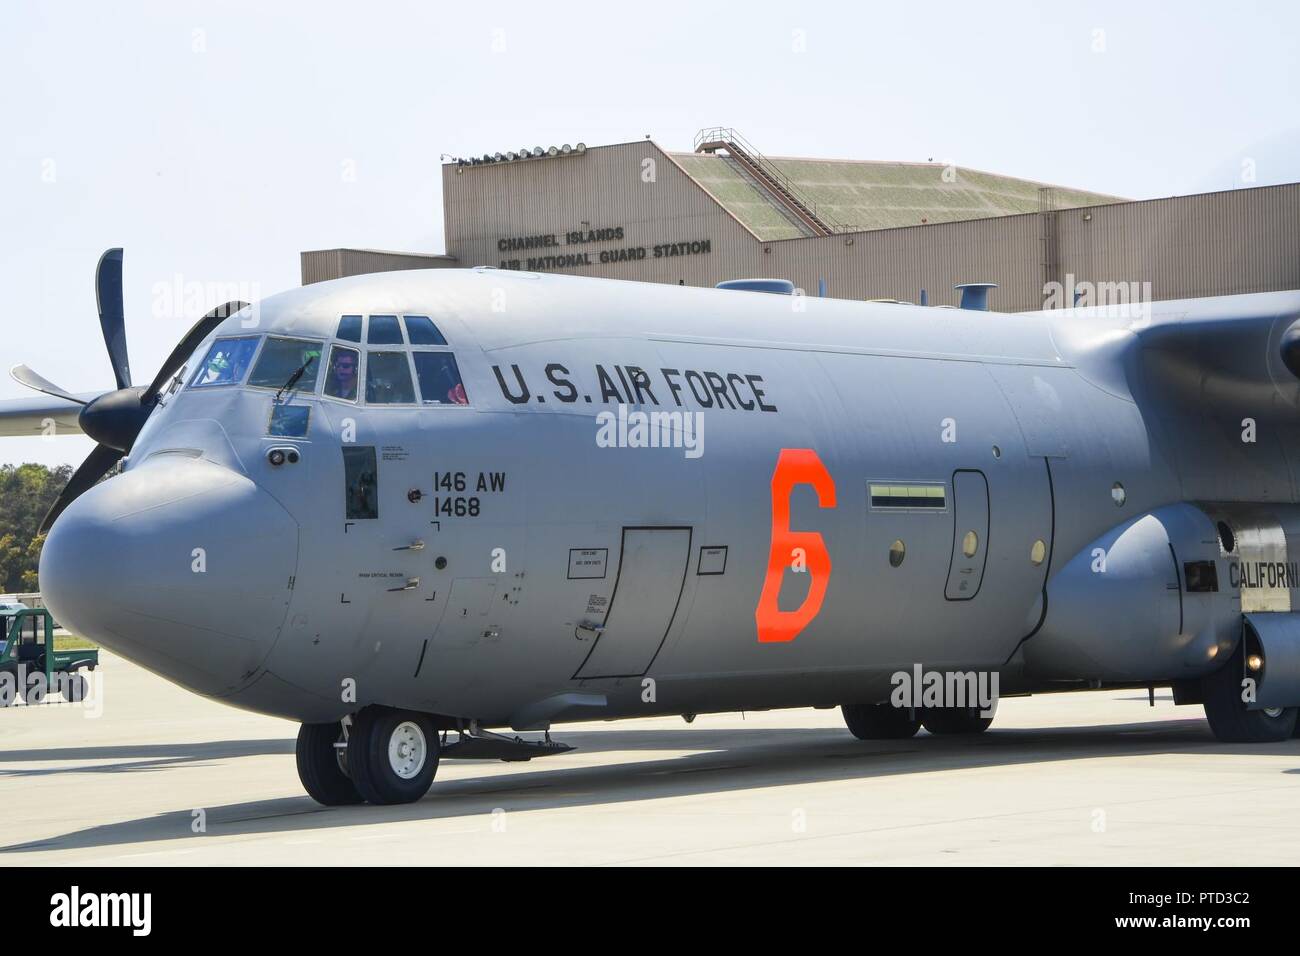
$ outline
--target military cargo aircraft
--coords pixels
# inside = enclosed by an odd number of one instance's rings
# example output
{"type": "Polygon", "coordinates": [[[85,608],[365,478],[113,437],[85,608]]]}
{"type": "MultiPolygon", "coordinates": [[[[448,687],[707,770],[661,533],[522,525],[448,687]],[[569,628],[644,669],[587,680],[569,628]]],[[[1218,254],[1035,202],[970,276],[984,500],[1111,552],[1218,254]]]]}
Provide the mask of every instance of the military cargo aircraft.
{"type": "Polygon", "coordinates": [[[561,752],[548,730],[560,722],[749,709],[840,706],[850,732],[863,739],[984,731],[988,708],[890,701],[899,673],[996,674],[1002,696],[1107,687],[1171,687],[1177,703],[1202,703],[1214,734],[1228,742],[1277,741],[1293,735],[1300,698],[1300,291],[1016,314],[475,269],[403,272],[339,279],[220,309],[198,321],[147,386],[132,385],[124,337],[120,250],[109,251],[97,270],[98,308],[118,387],[106,393],[69,393],[20,365],[13,376],[44,394],[0,406],[3,434],[83,431],[99,443],[52,509],[39,572],[46,603],[65,626],[204,696],[301,722],[296,759],[304,788],[322,804],[409,802],[426,794],[441,756],[522,759],[561,752]]]}

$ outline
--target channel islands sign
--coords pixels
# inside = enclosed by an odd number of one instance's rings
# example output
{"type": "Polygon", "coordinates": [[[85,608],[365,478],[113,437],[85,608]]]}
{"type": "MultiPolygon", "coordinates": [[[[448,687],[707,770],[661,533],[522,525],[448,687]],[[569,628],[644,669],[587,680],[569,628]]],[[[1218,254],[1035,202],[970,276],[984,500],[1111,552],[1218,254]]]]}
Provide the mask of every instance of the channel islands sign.
{"type": "Polygon", "coordinates": [[[631,246],[623,245],[593,249],[584,247],[621,242],[624,238],[624,226],[595,229],[576,230],[557,235],[550,233],[497,239],[499,253],[529,251],[528,257],[501,259],[499,267],[505,269],[536,271],[551,269],[579,268],[593,265],[711,253],[711,240],[706,239],[631,246]]]}

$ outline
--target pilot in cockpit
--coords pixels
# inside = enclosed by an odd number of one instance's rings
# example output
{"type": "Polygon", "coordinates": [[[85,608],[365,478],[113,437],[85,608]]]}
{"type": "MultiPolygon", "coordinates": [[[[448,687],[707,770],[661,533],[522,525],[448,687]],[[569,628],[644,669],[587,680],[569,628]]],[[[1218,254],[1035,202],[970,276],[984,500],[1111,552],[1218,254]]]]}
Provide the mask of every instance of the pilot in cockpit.
{"type": "Polygon", "coordinates": [[[325,395],[351,401],[356,401],[358,388],[358,353],[351,349],[336,347],[332,349],[329,371],[325,384],[325,395]]]}

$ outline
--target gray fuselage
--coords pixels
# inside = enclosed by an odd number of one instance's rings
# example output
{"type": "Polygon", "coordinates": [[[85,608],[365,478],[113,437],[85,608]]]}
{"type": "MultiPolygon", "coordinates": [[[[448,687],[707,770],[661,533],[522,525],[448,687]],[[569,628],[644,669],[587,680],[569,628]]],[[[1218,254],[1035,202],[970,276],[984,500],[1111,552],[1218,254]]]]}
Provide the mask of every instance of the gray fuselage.
{"type": "MultiPolygon", "coordinates": [[[[1152,329],[1205,314],[1285,324],[1300,314],[1300,293],[1149,305],[1139,317],[1093,312],[1001,314],[478,270],[360,276],[286,292],[228,319],[190,363],[187,380],[214,340],[244,336],[318,341],[322,366],[334,345],[364,353],[452,352],[469,403],[367,403],[324,395],[325,369],[280,401],[309,415],[305,435],[267,435],[279,386],[182,387],[164,400],[134,444],[126,471],[81,496],[53,525],[40,570],[47,601],[63,624],[196,691],[243,707],[306,721],[334,720],[370,702],[524,729],[562,720],[884,701],[892,673],[913,668],[1001,671],[1004,690],[1027,691],[1083,681],[1166,682],[1202,676],[1231,645],[1243,587],[1213,529],[1220,518],[1291,532],[1297,467],[1264,391],[1255,441],[1241,449],[1242,409],[1213,403],[1213,375],[1189,386],[1210,398],[1201,407],[1164,387],[1178,376],[1144,353],[1152,329]],[[374,345],[336,338],[342,315],[430,316],[447,345],[374,345]],[[792,484],[788,526],[803,549],[772,556],[776,467],[784,449],[811,454],[826,481],[792,484]],[[761,620],[796,619],[802,602],[821,587],[820,605],[783,640],[761,639],[761,620]],[[1217,564],[1220,590],[1187,594],[1181,568],[1198,559],[1217,564]],[[640,412],[666,447],[641,447],[640,412]],[[770,563],[777,567],[778,600],[763,600],[770,563]],[[298,461],[272,465],[269,450],[296,450],[298,461]],[[818,539],[831,567],[817,567],[818,539]],[[1111,563],[1096,571],[1097,548],[1111,563]]],[[[1295,582],[1273,581],[1272,599],[1290,601],[1295,582]]]]}

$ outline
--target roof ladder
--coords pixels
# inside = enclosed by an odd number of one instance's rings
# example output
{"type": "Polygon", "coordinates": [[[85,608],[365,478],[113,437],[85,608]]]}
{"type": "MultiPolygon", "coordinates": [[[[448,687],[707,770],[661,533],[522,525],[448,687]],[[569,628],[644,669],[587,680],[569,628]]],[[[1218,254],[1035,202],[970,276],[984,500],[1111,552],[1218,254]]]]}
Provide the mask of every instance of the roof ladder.
{"type": "Polygon", "coordinates": [[[760,153],[733,128],[715,127],[701,130],[695,137],[694,152],[713,154],[722,149],[738,163],[784,207],[818,236],[829,236],[846,230],[845,226],[817,210],[815,203],[803,196],[790,179],[774,164],[760,153]]]}

